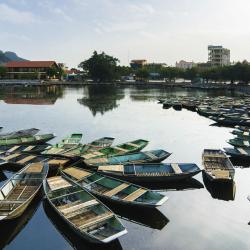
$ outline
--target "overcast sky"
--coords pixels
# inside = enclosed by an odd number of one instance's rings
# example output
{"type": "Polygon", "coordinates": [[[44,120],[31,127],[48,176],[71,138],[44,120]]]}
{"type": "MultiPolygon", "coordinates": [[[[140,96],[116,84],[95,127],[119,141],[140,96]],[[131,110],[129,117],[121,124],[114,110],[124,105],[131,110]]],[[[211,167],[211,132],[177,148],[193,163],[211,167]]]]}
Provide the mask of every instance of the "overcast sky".
{"type": "Polygon", "coordinates": [[[0,0],[0,50],[15,51],[18,55],[31,60],[55,60],[59,62],[65,62],[69,67],[76,66],[83,60],[89,57],[94,50],[103,51],[120,59],[121,64],[128,64],[128,59],[147,59],[152,62],[165,62],[170,65],[182,59],[190,61],[201,62],[207,60],[207,44],[222,45],[231,50],[231,59],[234,61],[250,59],[250,0],[112,0],[0,0]]]}

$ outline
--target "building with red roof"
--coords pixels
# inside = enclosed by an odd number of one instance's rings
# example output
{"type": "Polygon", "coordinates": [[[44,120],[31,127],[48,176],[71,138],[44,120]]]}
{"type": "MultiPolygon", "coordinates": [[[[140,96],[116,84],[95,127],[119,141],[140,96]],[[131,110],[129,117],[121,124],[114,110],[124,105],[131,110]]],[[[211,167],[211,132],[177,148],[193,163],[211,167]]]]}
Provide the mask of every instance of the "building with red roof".
{"type": "Polygon", "coordinates": [[[43,79],[43,80],[51,78],[56,78],[56,74],[59,70],[59,67],[55,61],[13,61],[6,63],[5,66],[7,70],[7,77],[10,79],[43,79]]]}

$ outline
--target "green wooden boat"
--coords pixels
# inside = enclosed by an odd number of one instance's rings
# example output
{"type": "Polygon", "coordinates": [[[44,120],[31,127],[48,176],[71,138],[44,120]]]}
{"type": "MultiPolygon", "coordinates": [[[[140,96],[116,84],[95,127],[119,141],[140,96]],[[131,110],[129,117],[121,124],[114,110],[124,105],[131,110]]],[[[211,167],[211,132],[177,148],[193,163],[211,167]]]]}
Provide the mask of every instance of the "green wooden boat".
{"type": "Polygon", "coordinates": [[[238,136],[238,138],[242,138],[247,140],[250,139],[250,131],[235,130],[233,130],[232,133],[233,134],[238,136]]]}
{"type": "Polygon", "coordinates": [[[64,152],[68,150],[70,150],[78,147],[82,138],[82,134],[80,133],[74,133],[70,135],[70,136],[63,139],[62,140],[62,141],[52,146],[47,150],[46,150],[41,154],[56,155],[60,155],[64,152]]]}
{"type": "Polygon", "coordinates": [[[5,154],[16,153],[20,152],[24,153],[28,153],[33,154],[40,153],[45,150],[49,148],[51,146],[48,144],[40,144],[36,145],[15,145],[9,146],[3,145],[5,146],[0,146],[0,155],[5,154]]]}
{"type": "Polygon", "coordinates": [[[0,135],[0,139],[11,139],[23,137],[30,136],[32,136],[38,133],[39,131],[39,129],[33,128],[29,129],[21,130],[5,133],[1,133],[0,135]]]}
{"type": "Polygon", "coordinates": [[[24,137],[9,139],[0,139],[0,146],[9,145],[32,145],[45,143],[50,140],[54,138],[56,136],[53,134],[44,134],[42,135],[37,135],[24,137]]]}
{"type": "Polygon", "coordinates": [[[247,140],[240,138],[234,138],[236,139],[231,139],[227,142],[230,144],[236,147],[240,147],[249,148],[250,146],[250,141],[248,138],[247,140]]]}
{"type": "Polygon", "coordinates": [[[86,170],[76,167],[70,167],[63,170],[62,174],[69,178],[82,187],[97,197],[127,205],[135,205],[145,207],[155,207],[160,206],[166,202],[168,198],[161,194],[150,190],[141,186],[137,185],[110,177],[102,175],[102,174],[86,170]]]}
{"type": "Polygon", "coordinates": [[[160,162],[164,160],[172,154],[168,152],[163,150],[149,150],[151,151],[146,151],[133,153],[131,154],[121,155],[110,157],[104,157],[94,158],[87,160],[84,161],[86,165],[91,166],[112,165],[122,164],[126,164],[151,163],[156,163],[160,162]]]}
{"type": "Polygon", "coordinates": [[[93,243],[107,243],[112,241],[127,233],[127,231],[114,213],[107,207],[86,190],[63,176],[55,176],[57,177],[52,177],[43,182],[44,192],[49,203],[54,210],[67,225],[77,234],[81,237],[93,243]]]}
{"type": "Polygon", "coordinates": [[[114,138],[108,137],[103,137],[86,144],[81,144],[77,147],[73,149],[62,152],[62,155],[68,157],[74,157],[79,156],[84,153],[86,152],[98,150],[102,148],[109,147],[111,146],[114,140],[114,138]]]}
{"type": "Polygon", "coordinates": [[[145,147],[147,146],[148,142],[147,140],[139,139],[137,140],[136,140],[117,145],[118,146],[104,148],[96,151],[88,152],[81,154],[81,157],[85,159],[89,159],[94,158],[103,157],[107,156],[108,157],[114,156],[127,154],[130,153],[137,152],[141,150],[145,147]]]}

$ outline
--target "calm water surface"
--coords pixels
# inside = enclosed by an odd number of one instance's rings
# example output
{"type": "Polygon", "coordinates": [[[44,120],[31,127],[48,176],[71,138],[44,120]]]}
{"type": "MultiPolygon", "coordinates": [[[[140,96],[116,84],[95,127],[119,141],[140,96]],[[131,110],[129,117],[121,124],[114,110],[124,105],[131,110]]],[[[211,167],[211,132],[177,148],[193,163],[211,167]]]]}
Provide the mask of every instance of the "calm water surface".
{"type": "MultiPolygon", "coordinates": [[[[115,144],[139,138],[144,138],[150,141],[147,150],[161,148],[173,153],[166,162],[194,162],[201,167],[201,154],[204,148],[222,148],[229,145],[225,142],[232,137],[229,128],[210,126],[212,121],[188,110],[176,111],[172,109],[164,110],[161,105],[157,104],[157,98],[171,96],[188,96],[207,95],[212,96],[223,95],[219,92],[206,92],[149,88],[97,86],[78,88],[36,88],[0,89],[0,126],[4,127],[3,132],[13,130],[34,127],[40,128],[42,132],[54,132],[57,136],[52,142],[56,142],[72,132],[81,132],[85,135],[83,141],[87,142],[103,136],[110,136],[116,138],[115,144]]],[[[0,224],[0,248],[11,249],[133,249],[143,249],[198,250],[202,249],[227,250],[250,249],[250,227],[248,223],[250,219],[250,205],[246,198],[249,193],[250,169],[236,167],[235,185],[219,187],[213,186],[200,174],[190,181],[181,184],[161,185],[152,184],[151,188],[159,190],[168,196],[169,200],[160,208],[155,210],[130,208],[106,204],[121,217],[124,224],[128,230],[128,234],[111,244],[104,247],[97,247],[79,239],[65,226],[44,200],[40,196],[36,199],[26,213],[19,219],[11,223],[0,224]]],[[[0,174],[1,185],[12,173],[5,172],[0,174]]]]}

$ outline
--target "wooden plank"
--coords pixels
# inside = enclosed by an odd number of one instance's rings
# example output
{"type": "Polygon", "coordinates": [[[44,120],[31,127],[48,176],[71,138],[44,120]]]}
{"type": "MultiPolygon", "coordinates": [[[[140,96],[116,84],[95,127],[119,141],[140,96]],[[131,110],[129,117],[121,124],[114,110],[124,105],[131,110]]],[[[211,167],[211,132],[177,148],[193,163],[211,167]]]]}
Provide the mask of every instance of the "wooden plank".
{"type": "Polygon", "coordinates": [[[6,157],[2,158],[2,160],[7,161],[8,161],[17,157],[21,155],[20,153],[15,153],[17,154],[12,154],[6,157]]]}
{"type": "Polygon", "coordinates": [[[53,160],[49,160],[48,163],[49,165],[58,166],[59,167],[60,166],[64,166],[70,161],[67,159],[51,159],[53,160]]]}
{"type": "Polygon", "coordinates": [[[249,132],[244,132],[243,135],[245,136],[249,136],[249,132]]]}
{"type": "Polygon", "coordinates": [[[120,147],[117,146],[113,148],[119,151],[127,152],[129,151],[120,147]]]}
{"type": "Polygon", "coordinates": [[[38,156],[36,156],[32,155],[28,156],[16,162],[19,164],[24,164],[29,161],[37,157],[38,156]]]}
{"type": "Polygon", "coordinates": [[[122,165],[103,165],[105,166],[100,166],[98,167],[98,171],[108,171],[119,172],[123,172],[124,170],[124,166],[122,165]]]}
{"type": "Polygon", "coordinates": [[[115,215],[111,212],[108,212],[104,213],[88,220],[85,220],[79,227],[79,229],[84,229],[92,226],[96,224],[100,223],[109,219],[113,217],[115,215]]]}
{"type": "Polygon", "coordinates": [[[52,191],[53,191],[64,188],[73,186],[67,181],[60,176],[58,176],[56,177],[48,178],[47,181],[49,186],[52,191]]]}
{"type": "Polygon", "coordinates": [[[215,178],[222,179],[230,179],[229,172],[228,170],[223,170],[219,169],[217,170],[213,170],[211,171],[212,175],[216,176],[215,177],[215,178]]]}
{"type": "Polygon", "coordinates": [[[126,144],[137,148],[138,146],[138,145],[130,142],[128,143],[126,143],[126,144]]]}
{"type": "Polygon", "coordinates": [[[99,202],[97,200],[93,199],[94,200],[90,200],[86,202],[82,202],[78,204],[71,204],[73,205],[66,208],[60,210],[62,213],[68,217],[71,214],[77,211],[78,210],[88,207],[93,206],[99,204],[99,202]]]}
{"type": "Polygon", "coordinates": [[[11,153],[12,153],[12,152],[17,150],[17,149],[21,147],[22,146],[15,146],[11,148],[6,152],[11,153]]]}
{"type": "Polygon", "coordinates": [[[171,166],[174,171],[176,174],[180,174],[183,173],[183,172],[177,163],[172,163],[171,166]]]}
{"type": "Polygon", "coordinates": [[[78,180],[80,180],[93,174],[89,172],[82,169],[74,168],[75,167],[71,167],[66,169],[63,172],[73,177],[78,180]]]}
{"type": "Polygon", "coordinates": [[[243,141],[243,144],[248,147],[250,146],[249,141],[243,141]]]}
{"type": "Polygon", "coordinates": [[[41,173],[43,169],[43,164],[41,163],[35,163],[31,165],[24,171],[27,173],[41,173]]]}
{"type": "Polygon", "coordinates": [[[140,188],[138,189],[134,192],[125,197],[123,200],[128,201],[133,201],[135,200],[147,192],[147,190],[140,188]]]}
{"type": "Polygon", "coordinates": [[[31,150],[37,146],[29,146],[27,147],[22,151],[26,152],[31,150]]]}
{"type": "Polygon", "coordinates": [[[248,155],[248,153],[242,148],[237,148],[240,153],[244,155],[248,155]]]}
{"type": "Polygon", "coordinates": [[[99,156],[104,156],[104,154],[100,152],[96,151],[93,151],[93,152],[86,154],[80,155],[83,157],[85,158],[83,159],[89,159],[99,156]]]}
{"type": "Polygon", "coordinates": [[[104,195],[105,195],[110,197],[115,195],[125,189],[130,185],[126,183],[124,183],[120,185],[115,188],[104,193],[104,195]]]}
{"type": "Polygon", "coordinates": [[[157,159],[159,158],[150,152],[143,152],[143,154],[144,154],[150,158],[153,159],[157,159]]]}

